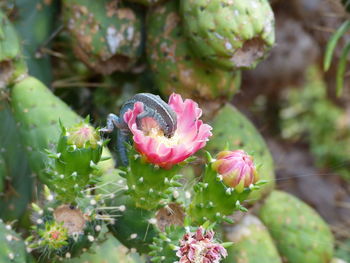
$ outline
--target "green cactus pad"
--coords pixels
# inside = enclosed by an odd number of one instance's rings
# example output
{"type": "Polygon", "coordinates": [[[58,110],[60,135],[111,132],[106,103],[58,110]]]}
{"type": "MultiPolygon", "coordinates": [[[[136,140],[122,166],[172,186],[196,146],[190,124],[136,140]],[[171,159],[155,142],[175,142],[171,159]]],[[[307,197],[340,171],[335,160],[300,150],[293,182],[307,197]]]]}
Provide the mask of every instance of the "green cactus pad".
{"type": "MultiPolygon", "coordinates": [[[[20,45],[20,41],[14,27],[1,10],[0,11],[0,95],[2,94],[1,89],[3,89],[10,83],[14,80],[20,77],[21,75],[26,73],[26,67],[23,62],[22,57],[20,45]]],[[[0,98],[1,101],[1,95],[0,98]]]]}
{"type": "Polygon", "coordinates": [[[0,136],[1,140],[0,147],[0,186],[5,186],[4,192],[0,193],[0,218],[9,221],[15,220],[21,218],[23,219],[23,215],[31,199],[33,188],[33,180],[24,148],[20,142],[20,136],[19,131],[9,106],[7,102],[3,101],[0,101],[0,136]],[[4,183],[6,177],[6,188],[4,183]]]}
{"type": "Polygon", "coordinates": [[[20,236],[17,234],[12,230],[10,225],[5,225],[0,219],[0,239],[1,243],[0,252],[0,262],[22,263],[26,263],[27,262],[27,258],[28,256],[26,251],[26,247],[20,236]]]}
{"type": "Polygon", "coordinates": [[[189,39],[193,51],[199,58],[208,63],[230,70],[240,68],[251,68],[256,66],[259,61],[263,58],[274,43],[275,39],[274,32],[274,16],[268,0],[217,0],[213,1],[201,0],[181,0],[181,9],[185,33],[189,39]]]}
{"type": "Polygon", "coordinates": [[[76,54],[85,64],[101,74],[110,74],[115,71],[129,71],[141,54],[141,42],[142,38],[141,27],[141,20],[133,10],[129,8],[120,7],[120,3],[109,0],[90,1],[80,0],[65,0],[64,5],[63,14],[68,28],[71,34],[73,47],[76,54]]]}
{"type": "Polygon", "coordinates": [[[282,259],[280,257],[272,239],[268,231],[259,219],[254,216],[250,215],[246,215],[238,224],[228,230],[226,234],[228,241],[234,242],[232,246],[228,248],[228,256],[224,262],[231,263],[282,263],[282,259]]]}
{"type": "Polygon", "coordinates": [[[59,9],[58,5],[58,1],[52,0],[14,0],[14,8],[13,12],[16,14],[13,20],[14,25],[20,37],[23,44],[23,56],[28,67],[29,74],[38,79],[47,85],[51,84],[52,80],[52,75],[51,56],[50,52],[44,51],[52,48],[49,41],[53,34],[58,29],[54,27],[57,25],[57,14],[59,9]],[[29,27],[32,30],[28,30],[29,27]]]}
{"type": "Polygon", "coordinates": [[[82,119],[75,113],[62,101],[57,97],[43,84],[35,78],[28,77],[18,83],[12,87],[12,98],[11,102],[14,114],[17,124],[17,128],[20,132],[22,141],[28,155],[31,168],[39,177],[43,182],[48,183],[47,175],[44,170],[49,162],[45,149],[52,149],[58,142],[60,131],[59,120],[66,126],[71,126],[82,119]]]}
{"type": "Polygon", "coordinates": [[[323,220],[312,208],[295,197],[287,193],[280,191],[273,191],[265,201],[259,212],[259,216],[268,229],[275,242],[282,257],[286,259],[286,262],[293,263],[307,262],[310,263],[329,263],[333,255],[334,240],[328,225],[323,220]]]}
{"type": "Polygon", "coordinates": [[[179,93],[185,97],[192,98],[213,99],[221,98],[226,100],[238,90],[240,79],[240,73],[228,72],[212,67],[205,65],[194,56],[187,45],[187,40],[182,33],[182,28],[181,19],[178,13],[178,0],[172,0],[151,10],[148,18],[147,51],[148,61],[154,76],[155,81],[162,93],[168,96],[173,92],[179,93]]]}
{"type": "Polygon", "coordinates": [[[247,200],[249,203],[253,203],[260,199],[264,195],[268,194],[274,188],[275,182],[275,178],[273,160],[270,152],[263,138],[250,121],[232,105],[227,104],[216,115],[211,124],[213,128],[213,135],[207,144],[206,149],[208,151],[213,155],[225,149],[232,150],[242,149],[250,155],[254,157],[254,162],[258,169],[257,171],[261,180],[267,181],[267,184],[263,185],[260,189],[251,193],[247,200]]]}

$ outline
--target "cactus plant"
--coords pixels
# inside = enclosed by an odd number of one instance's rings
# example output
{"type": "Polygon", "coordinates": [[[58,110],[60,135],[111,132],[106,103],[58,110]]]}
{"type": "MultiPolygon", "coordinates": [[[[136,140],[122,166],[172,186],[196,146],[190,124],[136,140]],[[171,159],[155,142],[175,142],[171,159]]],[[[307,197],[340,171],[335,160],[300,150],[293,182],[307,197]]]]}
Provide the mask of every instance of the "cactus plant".
{"type": "Polygon", "coordinates": [[[220,0],[208,2],[204,0],[198,1],[190,0],[192,1],[181,0],[181,12],[184,23],[184,30],[194,53],[199,58],[208,63],[229,70],[240,68],[250,68],[255,67],[260,60],[262,60],[266,53],[272,46],[275,40],[274,31],[274,16],[268,0],[244,0],[240,1],[220,0]]]}
{"type": "Polygon", "coordinates": [[[281,255],[287,260],[292,263],[303,262],[330,262],[333,252],[333,237],[328,226],[314,210],[298,199],[287,193],[279,191],[273,191],[267,198],[264,203],[259,212],[259,216],[270,232],[281,255]]]}
{"type": "Polygon", "coordinates": [[[141,18],[130,7],[121,7],[119,2],[109,0],[97,1],[68,0],[64,2],[64,16],[67,27],[73,39],[72,43],[76,54],[85,64],[101,74],[110,74],[115,71],[128,71],[134,66],[142,51],[142,45],[141,18]]]}
{"type": "Polygon", "coordinates": [[[182,23],[178,9],[178,1],[175,0],[167,2],[152,9],[148,17],[147,52],[149,64],[152,70],[156,84],[163,94],[169,95],[173,92],[181,93],[184,96],[198,100],[218,99],[219,101],[228,99],[239,89],[240,76],[240,72],[227,72],[214,67],[211,67],[204,64],[193,55],[182,32],[182,23]]]}

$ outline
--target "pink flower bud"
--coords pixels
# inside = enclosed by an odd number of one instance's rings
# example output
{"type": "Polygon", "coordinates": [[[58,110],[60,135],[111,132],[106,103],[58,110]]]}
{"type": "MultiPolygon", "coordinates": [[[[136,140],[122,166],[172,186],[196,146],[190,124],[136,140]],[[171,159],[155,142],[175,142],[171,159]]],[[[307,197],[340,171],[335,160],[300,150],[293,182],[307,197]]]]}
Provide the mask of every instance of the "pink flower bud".
{"type": "Polygon", "coordinates": [[[235,188],[238,192],[242,192],[246,186],[247,188],[252,184],[256,183],[259,179],[256,169],[253,162],[253,158],[246,153],[245,151],[241,150],[237,150],[233,151],[223,151],[218,154],[216,161],[212,165],[213,169],[219,173],[222,177],[225,184],[230,187],[235,188]]]}
{"type": "Polygon", "coordinates": [[[179,263],[198,263],[196,262],[205,263],[217,263],[227,256],[227,252],[225,248],[220,244],[215,242],[214,238],[214,233],[211,229],[206,231],[200,226],[195,233],[186,233],[183,238],[180,242],[180,247],[176,254],[180,258],[179,263]]]}

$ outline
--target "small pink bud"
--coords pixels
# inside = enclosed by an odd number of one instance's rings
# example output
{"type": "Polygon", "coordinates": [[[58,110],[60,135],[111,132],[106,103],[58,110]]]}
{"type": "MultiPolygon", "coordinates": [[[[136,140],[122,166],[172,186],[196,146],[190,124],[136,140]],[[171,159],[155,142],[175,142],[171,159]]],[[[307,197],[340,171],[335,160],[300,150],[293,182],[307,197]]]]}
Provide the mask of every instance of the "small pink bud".
{"type": "Polygon", "coordinates": [[[245,151],[241,150],[236,150],[234,151],[223,151],[218,154],[216,161],[212,165],[213,169],[219,173],[222,177],[225,184],[233,188],[239,192],[243,191],[245,187],[248,187],[252,184],[256,183],[259,179],[252,157],[248,155],[245,151]]]}
{"type": "Polygon", "coordinates": [[[180,247],[177,252],[176,255],[180,258],[179,263],[198,263],[196,262],[205,263],[217,263],[227,256],[227,252],[225,248],[214,240],[214,233],[211,229],[206,231],[200,226],[195,233],[186,233],[180,241],[180,247]]]}

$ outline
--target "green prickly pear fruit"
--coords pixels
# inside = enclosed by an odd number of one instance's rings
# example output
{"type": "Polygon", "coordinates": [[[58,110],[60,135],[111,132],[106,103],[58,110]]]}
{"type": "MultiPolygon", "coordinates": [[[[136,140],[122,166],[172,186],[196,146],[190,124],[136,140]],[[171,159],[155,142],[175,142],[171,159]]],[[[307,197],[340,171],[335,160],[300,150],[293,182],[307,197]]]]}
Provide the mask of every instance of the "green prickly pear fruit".
{"type": "Polygon", "coordinates": [[[107,240],[101,244],[94,244],[90,249],[90,250],[84,253],[78,258],[62,261],[68,263],[96,263],[100,262],[107,263],[141,263],[145,262],[145,259],[135,253],[129,251],[127,248],[120,244],[121,243],[111,235],[109,234],[106,235],[107,240]]]}
{"type": "Polygon", "coordinates": [[[263,224],[257,217],[248,214],[236,225],[228,229],[226,234],[227,240],[233,242],[233,246],[228,248],[228,256],[224,262],[231,263],[238,263],[242,262],[249,263],[283,263],[274,244],[274,242],[265,226],[263,224]]]}
{"type": "Polygon", "coordinates": [[[100,161],[104,144],[98,133],[89,123],[89,117],[83,122],[77,124],[72,127],[67,129],[62,125],[62,132],[57,146],[56,153],[50,153],[50,156],[56,160],[48,172],[51,176],[52,180],[53,189],[56,194],[58,199],[65,203],[74,203],[77,197],[83,197],[83,190],[89,185],[95,184],[98,179],[96,164],[100,161]]]}
{"type": "Polygon", "coordinates": [[[74,0],[66,0],[64,3],[64,15],[67,26],[72,38],[73,47],[77,57],[83,61],[88,66],[99,73],[106,74],[110,74],[115,71],[120,71],[124,72],[128,71],[134,66],[142,51],[141,41],[142,39],[141,24],[141,20],[135,12],[131,8],[116,6],[121,4],[116,1],[108,0],[96,1],[74,0]]]}
{"type": "Polygon", "coordinates": [[[266,199],[259,212],[259,216],[270,232],[281,256],[291,263],[298,263],[302,262],[315,263],[329,263],[333,255],[334,240],[328,225],[323,220],[312,208],[295,197],[287,193],[280,191],[273,191],[266,199]]]}
{"type": "Polygon", "coordinates": [[[0,254],[0,262],[26,263],[29,257],[26,251],[26,247],[25,244],[19,235],[12,230],[11,231],[11,226],[9,225],[4,224],[2,220],[0,218],[0,239],[1,243],[0,254]]]}
{"type": "Polygon", "coordinates": [[[274,16],[268,0],[241,0],[237,1],[225,0],[208,1],[206,0],[181,0],[181,12],[184,24],[185,33],[188,38],[193,51],[201,60],[216,66],[229,70],[240,68],[252,68],[256,66],[258,62],[264,58],[267,52],[272,46],[275,40],[274,29],[274,16]]]}
{"type": "Polygon", "coordinates": [[[185,97],[192,98],[198,102],[216,99],[226,101],[238,90],[240,81],[240,72],[227,72],[204,64],[193,55],[187,43],[187,39],[182,35],[182,22],[178,10],[178,0],[171,0],[151,10],[148,18],[147,51],[148,61],[154,76],[155,82],[163,94],[168,95],[174,92],[179,93],[185,97]]]}
{"type": "Polygon", "coordinates": [[[249,156],[242,151],[230,152],[226,151],[219,154],[218,160],[210,163],[206,167],[202,182],[196,184],[194,187],[195,192],[191,203],[187,212],[191,225],[200,225],[207,221],[212,223],[219,222],[223,220],[228,221],[227,216],[232,214],[236,210],[247,211],[241,204],[249,195],[251,191],[259,188],[258,177],[253,163],[249,156]],[[223,155],[227,156],[227,152],[229,156],[233,156],[233,159],[224,160],[223,155]]]}
{"type": "Polygon", "coordinates": [[[267,183],[257,190],[252,192],[247,200],[248,202],[253,203],[260,199],[263,196],[269,193],[274,187],[275,183],[274,166],[271,154],[263,138],[250,121],[233,106],[227,103],[215,116],[211,124],[213,128],[213,135],[206,146],[206,150],[213,154],[216,154],[226,148],[232,150],[242,149],[254,157],[254,162],[258,170],[260,180],[267,181],[267,183]]]}
{"type": "Polygon", "coordinates": [[[22,142],[28,155],[30,165],[34,173],[36,173],[43,182],[49,183],[49,179],[45,170],[49,161],[49,159],[44,149],[52,149],[58,142],[60,132],[59,121],[61,121],[65,126],[70,127],[82,119],[74,112],[62,101],[57,97],[42,83],[38,80],[32,77],[27,77],[12,87],[11,104],[18,129],[20,133],[22,142]]]}

